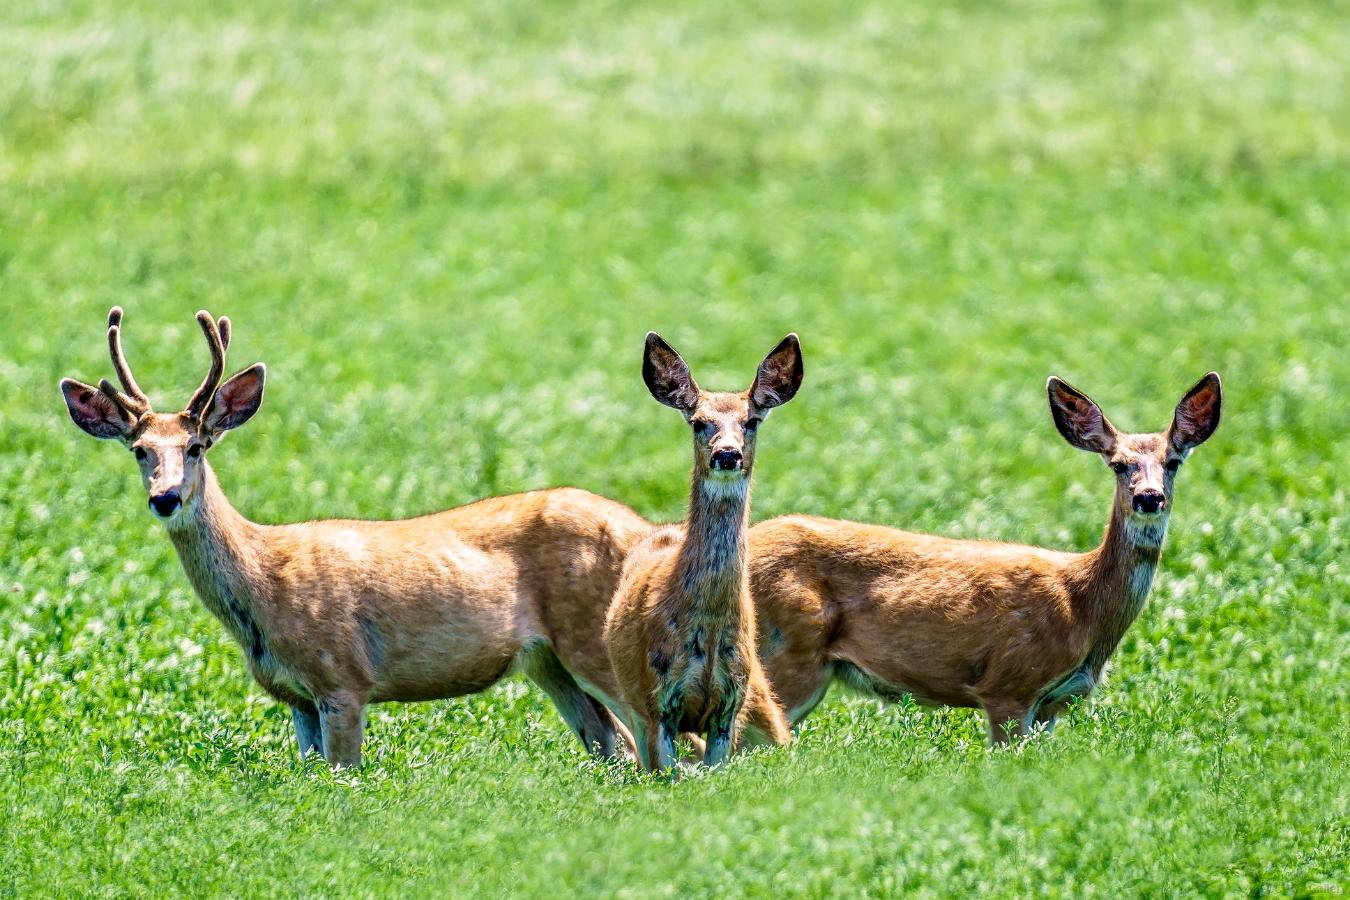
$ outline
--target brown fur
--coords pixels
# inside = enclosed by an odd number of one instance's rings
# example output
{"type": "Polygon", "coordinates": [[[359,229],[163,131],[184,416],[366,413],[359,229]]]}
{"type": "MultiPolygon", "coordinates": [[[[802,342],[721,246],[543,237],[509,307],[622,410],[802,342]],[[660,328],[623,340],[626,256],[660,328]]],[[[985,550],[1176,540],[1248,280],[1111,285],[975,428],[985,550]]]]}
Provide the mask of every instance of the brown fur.
{"type": "Polygon", "coordinates": [[[1087,695],[1101,678],[1107,660],[1142,607],[1158,561],[1172,499],[1176,466],[1218,426],[1220,382],[1212,372],[1184,397],[1167,433],[1133,435],[1117,433],[1091,400],[1054,378],[1048,387],[1059,430],[1073,445],[1099,453],[1116,472],[1116,491],[1104,540],[1094,551],[1078,554],[1010,544],[946,539],[873,525],[801,516],[780,517],[755,526],[750,533],[751,585],[759,616],[760,653],[771,683],[794,722],[808,715],[835,678],[888,699],[908,694],[928,704],[983,708],[994,742],[1026,732],[1039,722],[1051,728],[1056,716],[1073,697],[1087,695]],[[1164,498],[1157,514],[1141,514],[1136,504],[1156,501],[1164,498]]]}
{"type": "Polygon", "coordinates": [[[605,654],[597,639],[625,554],[651,527],[627,507],[581,490],[563,488],[484,500],[458,509],[402,521],[333,520],[283,525],[255,525],[232,508],[205,459],[205,451],[225,429],[244,424],[261,403],[262,368],[256,365],[218,387],[229,325],[198,314],[213,355],[212,369],[187,412],[171,414],[152,413],[122,360],[118,335],[122,312],[109,316],[114,364],[127,392],[66,380],[61,384],[73,419],[94,436],[118,439],[136,451],[151,500],[175,491],[182,504],[163,520],[197,595],[243,647],[251,673],[270,694],[291,706],[302,754],[316,748],[334,765],[359,764],[364,708],[369,702],[426,700],[464,695],[491,686],[518,663],[545,689],[588,749],[612,755],[619,730],[610,713],[576,684],[560,654],[589,671],[601,670],[605,654]]]}
{"type": "Polygon", "coordinates": [[[756,740],[782,744],[791,740],[786,718],[766,680],[755,649],[756,618],[747,583],[746,542],[750,479],[754,461],[757,425],[769,410],[793,397],[802,377],[799,345],[792,334],[765,360],[750,390],[743,393],[707,393],[698,388],[678,354],[655,335],[649,333],[643,375],[657,400],[680,410],[694,429],[694,461],[689,521],[655,530],[630,551],[606,621],[604,639],[618,684],[618,711],[633,733],[641,761],[649,771],[674,767],[676,737],[682,730],[708,735],[704,762],[716,766],[731,752],[744,725],[756,740]]]}

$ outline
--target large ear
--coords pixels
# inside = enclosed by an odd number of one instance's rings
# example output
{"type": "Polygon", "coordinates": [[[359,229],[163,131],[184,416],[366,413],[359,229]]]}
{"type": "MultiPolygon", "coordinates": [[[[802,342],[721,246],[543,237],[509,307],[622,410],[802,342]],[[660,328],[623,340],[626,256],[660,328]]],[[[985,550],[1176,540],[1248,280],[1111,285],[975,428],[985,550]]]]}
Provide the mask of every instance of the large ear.
{"type": "Polygon", "coordinates": [[[262,402],[266,370],[264,364],[259,362],[233,376],[217,388],[202,417],[202,425],[208,432],[218,433],[239,427],[247,422],[258,410],[262,402]]]}
{"type": "Polygon", "coordinates": [[[1187,392],[1176,408],[1173,422],[1169,430],[1169,440],[1178,451],[1186,451],[1204,442],[1214,433],[1220,423],[1222,398],[1220,378],[1216,372],[1209,372],[1187,392]]]}
{"type": "Polygon", "coordinates": [[[1094,401],[1059,378],[1051,375],[1047,383],[1047,390],[1051,411],[1056,425],[1062,436],[1073,446],[1086,451],[1100,453],[1111,453],[1115,449],[1117,432],[1094,401]]]}
{"type": "Polygon", "coordinates": [[[643,378],[651,394],[658,402],[686,413],[690,412],[697,406],[699,389],[685,362],[675,350],[654,332],[649,332],[646,337],[643,366],[643,378]]]}
{"type": "Polygon", "coordinates": [[[757,408],[766,410],[782,405],[793,398],[801,385],[804,373],[803,361],[798,335],[790,332],[761,363],[749,392],[751,401],[757,408]]]}
{"type": "Polygon", "coordinates": [[[100,389],[69,378],[61,379],[60,387],[71,419],[83,430],[96,438],[105,439],[123,438],[135,424],[129,413],[100,389]]]}

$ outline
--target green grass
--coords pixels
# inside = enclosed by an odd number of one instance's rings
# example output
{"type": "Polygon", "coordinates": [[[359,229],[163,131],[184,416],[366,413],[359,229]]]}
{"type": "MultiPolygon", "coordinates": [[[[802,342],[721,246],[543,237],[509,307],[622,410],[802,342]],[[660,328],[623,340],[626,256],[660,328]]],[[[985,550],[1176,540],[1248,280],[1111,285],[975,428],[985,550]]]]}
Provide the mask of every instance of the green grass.
{"type": "Polygon", "coordinates": [[[1347,506],[1350,298],[1350,18],[1340,4],[1050,2],[862,5],[827,2],[532,5],[245,3],[48,1],[0,13],[0,894],[791,894],[1293,895],[1350,890],[1347,506]],[[707,386],[739,386],[784,331],[803,335],[808,380],[761,435],[754,517],[805,511],[940,532],[1086,549],[1100,536],[1111,489],[1107,472],[1058,438],[1044,404],[1043,379],[1054,371],[1093,395],[1122,428],[1161,429],[1181,392],[1210,367],[1225,376],[1225,422],[1179,478],[1177,510],[1152,599],[1116,654],[1114,676],[1050,738],[990,751],[978,715],[830,696],[787,750],[741,756],[723,771],[670,786],[586,760],[542,694],[517,678],[473,698],[375,711],[363,770],[336,774],[294,760],[288,714],[247,680],[240,653],[195,599],[123,450],[82,436],[61,409],[57,378],[109,376],[102,319],[114,302],[126,306],[128,356],[159,406],[182,405],[206,365],[191,313],[202,306],[235,319],[232,364],[269,363],[268,400],[259,416],[212,454],[235,505],[257,520],[405,516],[530,487],[572,483],[622,500],[657,520],[681,515],[689,455],[683,425],[649,398],[638,376],[642,333],[655,327],[683,351],[707,386]]]}

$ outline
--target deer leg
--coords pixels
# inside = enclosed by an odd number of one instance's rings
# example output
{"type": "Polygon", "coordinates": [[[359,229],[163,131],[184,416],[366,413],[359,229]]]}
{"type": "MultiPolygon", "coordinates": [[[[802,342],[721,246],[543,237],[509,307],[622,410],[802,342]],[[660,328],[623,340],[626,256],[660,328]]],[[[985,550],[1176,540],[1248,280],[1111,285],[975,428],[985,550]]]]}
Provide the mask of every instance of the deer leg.
{"type": "Polygon", "coordinates": [[[778,703],[763,675],[752,681],[745,701],[743,722],[737,747],[774,745],[783,746],[791,742],[792,735],[791,728],[782,706],[778,703]]]}
{"type": "Polygon", "coordinates": [[[721,765],[729,756],[736,738],[738,721],[744,700],[744,694],[740,684],[733,681],[725,685],[719,702],[710,715],[706,749],[704,755],[704,763],[711,768],[721,765]]]}
{"type": "Polygon", "coordinates": [[[365,698],[350,692],[338,692],[319,699],[317,706],[322,733],[324,756],[332,767],[359,767],[361,760],[361,747],[364,725],[365,698]]]}
{"type": "Polygon", "coordinates": [[[1041,725],[1046,733],[1052,731],[1059,714],[1078,698],[1085,698],[1092,692],[1098,680],[1089,665],[1085,663],[1050,689],[1040,700],[1034,708],[1031,725],[1041,725]]]}
{"type": "Polygon", "coordinates": [[[678,726],[664,720],[659,723],[654,736],[654,747],[652,755],[655,770],[668,771],[677,778],[677,750],[678,726]]]}
{"type": "Polygon", "coordinates": [[[320,718],[317,708],[312,705],[291,705],[292,718],[300,755],[302,760],[312,752],[323,753],[322,732],[320,718]]]}
{"type": "Polygon", "coordinates": [[[703,758],[704,764],[710,767],[717,767],[726,761],[730,754],[737,730],[735,726],[735,716],[723,707],[719,707],[713,714],[710,720],[706,749],[703,758]]]}
{"type": "Polygon", "coordinates": [[[679,738],[679,726],[665,718],[656,723],[656,733],[652,735],[653,739],[652,758],[652,769],[668,770],[675,773],[675,746],[679,738]]]}
{"type": "Polygon", "coordinates": [[[651,736],[652,746],[650,763],[654,765],[654,769],[667,770],[676,773],[677,747],[679,728],[683,715],[685,700],[684,692],[679,685],[672,685],[665,688],[661,693],[656,726],[651,736]]]}
{"type": "Polygon", "coordinates": [[[640,764],[645,771],[651,772],[669,770],[673,777],[679,777],[674,764],[675,742],[665,724],[659,721],[653,722],[644,718],[634,723],[633,734],[640,764]]]}
{"type": "Polygon", "coordinates": [[[651,738],[653,732],[644,719],[638,718],[634,723],[632,737],[639,765],[646,771],[653,771],[652,761],[654,757],[654,749],[651,738]]]}
{"type": "Polygon", "coordinates": [[[616,744],[616,751],[613,757],[617,759],[640,760],[640,755],[638,750],[639,744],[634,735],[629,730],[618,714],[608,711],[619,740],[616,744]]]}
{"type": "Polygon", "coordinates": [[[685,764],[690,765],[696,765],[701,762],[706,752],[706,743],[702,737],[691,732],[686,732],[679,736],[684,740],[690,742],[691,748],[689,753],[681,757],[680,761],[685,764]]]}
{"type": "Polygon", "coordinates": [[[1068,705],[1067,701],[1058,701],[1047,704],[1043,703],[1037,705],[1029,716],[1032,721],[1029,730],[1038,726],[1047,734],[1052,731],[1060,714],[1068,705]]]}
{"type": "Polygon", "coordinates": [[[988,722],[991,744],[998,745],[1006,743],[1014,737],[1021,737],[1029,726],[1030,710],[1025,702],[999,699],[983,701],[988,722]]]}
{"type": "Polygon", "coordinates": [[[522,666],[527,676],[548,694],[559,712],[587,751],[601,758],[613,758],[616,754],[616,723],[609,710],[583,691],[549,646],[541,643],[522,654],[522,666]]]}

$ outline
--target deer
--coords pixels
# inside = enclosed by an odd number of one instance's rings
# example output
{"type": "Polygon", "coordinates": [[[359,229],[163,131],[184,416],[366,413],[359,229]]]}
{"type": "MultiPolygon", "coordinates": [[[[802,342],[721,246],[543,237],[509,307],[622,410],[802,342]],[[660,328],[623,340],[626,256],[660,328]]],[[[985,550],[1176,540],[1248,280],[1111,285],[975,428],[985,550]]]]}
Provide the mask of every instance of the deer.
{"type": "Polygon", "coordinates": [[[456,509],[399,521],[329,520],[277,525],[255,524],[233,508],[206,458],[221,437],[252,419],[262,404],[266,370],[259,362],[221,382],[231,333],[230,319],[196,314],[211,355],[209,370],[182,412],[157,413],[131,373],[121,346],[123,310],[111,309],[106,337],[121,390],[103,378],[97,387],[66,377],[59,386],[74,424],[96,438],[119,441],[136,457],[152,514],[162,523],[197,596],[242,648],[250,674],[271,697],[289,706],[301,757],[317,751],[334,767],[359,766],[367,704],[388,701],[419,701],[455,697],[486,689],[518,667],[550,696],[564,719],[589,752],[606,757],[621,755],[630,738],[602,704],[579,687],[558,653],[596,669],[605,652],[595,646],[628,549],[652,526],[624,505],[575,488],[559,488],[486,499],[456,509]]]}
{"type": "Polygon", "coordinates": [[[630,549],[605,622],[603,636],[619,691],[615,711],[632,734],[641,765],[648,771],[666,770],[678,778],[676,747],[681,732],[706,736],[701,759],[709,767],[719,766],[741,742],[743,727],[747,743],[784,745],[792,739],[786,718],[757,658],[755,608],[748,589],[747,538],[751,480],[759,425],[771,411],[793,399],[803,379],[803,361],[798,336],[789,333],[762,361],[748,391],[710,392],[700,389],[683,358],[654,331],[644,341],[643,380],[655,400],[680,412],[692,430],[694,462],[687,522],[656,528],[630,549]]]}
{"type": "Polygon", "coordinates": [[[1046,383],[1054,425],[1070,446],[1099,455],[1115,479],[1115,491],[1103,540],[1093,551],[1074,553],[1006,543],[948,539],[875,525],[796,515],[767,520],[750,529],[751,587],[758,611],[760,651],[768,677],[793,722],[800,723],[835,681],[889,701],[911,696],[922,704],[983,709],[993,744],[1054,727],[1057,717],[1074,699],[1088,696],[1102,679],[1107,662],[1144,605],[1159,563],[1180,466],[1219,426],[1222,396],[1219,375],[1210,371],[1181,398],[1166,432],[1132,434],[1117,431],[1093,400],[1055,376],[1046,383]]]}

